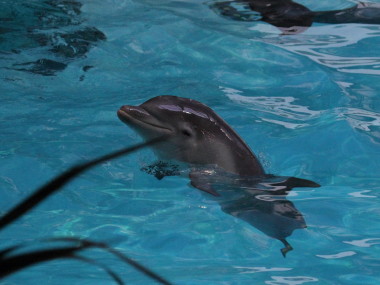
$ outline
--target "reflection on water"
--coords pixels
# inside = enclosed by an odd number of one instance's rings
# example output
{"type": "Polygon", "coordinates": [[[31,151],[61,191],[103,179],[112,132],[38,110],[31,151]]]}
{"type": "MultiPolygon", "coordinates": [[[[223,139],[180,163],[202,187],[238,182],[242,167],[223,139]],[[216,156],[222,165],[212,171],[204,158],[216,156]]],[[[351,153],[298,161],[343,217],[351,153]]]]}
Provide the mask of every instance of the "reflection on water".
{"type": "Polygon", "coordinates": [[[264,282],[266,283],[264,284],[275,285],[299,285],[311,282],[316,282],[320,280],[317,278],[305,276],[280,276],[271,276],[272,280],[264,282]]]}
{"type": "Polygon", "coordinates": [[[307,121],[319,118],[323,113],[320,111],[310,110],[308,106],[304,106],[295,104],[296,98],[292,97],[280,97],[276,96],[272,97],[258,96],[252,97],[240,95],[242,92],[236,89],[223,87],[221,88],[228,98],[234,102],[246,107],[257,112],[264,113],[260,119],[266,122],[277,124],[289,129],[295,129],[307,127],[313,125],[307,121]]]}
{"type": "Polygon", "coordinates": [[[274,272],[289,271],[293,269],[291,268],[273,267],[267,268],[269,267],[247,267],[239,266],[235,266],[233,267],[242,271],[238,273],[241,274],[252,274],[260,272],[274,272]]]}
{"type": "MultiPolygon", "coordinates": [[[[278,120],[273,120],[266,118],[261,118],[265,121],[279,124],[287,128],[293,129],[310,126],[306,121],[318,118],[322,115],[323,111],[318,111],[310,110],[307,106],[303,106],[294,104],[296,99],[292,97],[268,97],[260,96],[250,97],[234,94],[230,92],[226,95],[233,101],[246,106],[251,109],[256,111],[268,113],[282,118],[278,120]],[[283,120],[289,119],[295,121],[300,121],[303,123],[287,122],[283,120]]],[[[335,108],[336,119],[345,119],[352,127],[362,131],[374,133],[380,126],[380,114],[377,113],[356,108],[335,108]]]]}
{"type": "Polygon", "coordinates": [[[336,110],[337,116],[337,120],[342,119],[346,120],[350,125],[353,128],[365,133],[365,134],[369,135],[373,138],[374,142],[380,142],[380,114],[377,113],[356,108],[337,108],[336,110]]]}
{"type": "Polygon", "coordinates": [[[318,26],[309,29],[307,33],[296,37],[274,37],[265,39],[265,42],[275,45],[297,54],[305,56],[321,65],[335,69],[341,72],[365,74],[380,74],[380,58],[374,50],[367,52],[375,56],[354,56],[350,53],[347,55],[338,55],[344,52],[346,47],[359,44],[366,39],[380,36],[380,26],[370,26],[362,24],[346,24],[348,25],[318,26]]]}
{"type": "Polygon", "coordinates": [[[360,247],[371,247],[371,246],[380,244],[380,238],[371,238],[369,239],[358,240],[348,241],[343,241],[344,243],[349,244],[360,247]]]}
{"type": "MultiPolygon", "coordinates": [[[[221,87],[222,90],[230,100],[250,109],[263,114],[260,119],[263,121],[279,125],[289,129],[296,129],[313,126],[317,120],[324,116],[325,124],[332,120],[338,121],[343,120],[347,121],[352,128],[362,131],[378,140],[380,136],[380,114],[378,113],[357,108],[339,107],[332,110],[332,112],[327,110],[323,111],[311,110],[308,106],[304,106],[296,104],[297,99],[293,97],[284,97],[272,96],[274,97],[256,96],[253,97],[241,95],[244,92],[231,88],[221,87]]],[[[348,87],[351,85],[340,81],[339,84],[343,87],[348,87]]]]}
{"type": "MultiPolygon", "coordinates": [[[[247,106],[251,109],[256,111],[263,112],[282,117],[282,119],[288,119],[301,122],[303,123],[291,123],[287,124],[286,122],[282,121],[281,122],[284,126],[293,129],[310,125],[304,122],[318,117],[322,113],[319,111],[310,110],[307,106],[295,105],[296,98],[290,97],[268,97],[260,96],[250,97],[234,94],[230,92],[226,94],[231,100],[239,104],[247,106]]],[[[270,119],[262,119],[265,120],[270,121],[270,119]]]]}
{"type": "Polygon", "coordinates": [[[375,198],[378,196],[370,195],[366,195],[363,193],[368,193],[373,191],[369,190],[364,190],[362,191],[349,193],[349,195],[354,197],[361,198],[375,198]]]}
{"type": "Polygon", "coordinates": [[[326,259],[338,259],[352,256],[358,253],[354,252],[355,251],[344,251],[346,252],[341,252],[336,254],[328,255],[317,255],[318,257],[326,259]]]}
{"type": "Polygon", "coordinates": [[[350,124],[351,126],[360,130],[368,132],[372,132],[376,130],[376,128],[380,128],[380,114],[373,112],[367,111],[362,109],[352,108],[340,108],[339,111],[338,117],[342,117],[346,119],[350,124]]]}

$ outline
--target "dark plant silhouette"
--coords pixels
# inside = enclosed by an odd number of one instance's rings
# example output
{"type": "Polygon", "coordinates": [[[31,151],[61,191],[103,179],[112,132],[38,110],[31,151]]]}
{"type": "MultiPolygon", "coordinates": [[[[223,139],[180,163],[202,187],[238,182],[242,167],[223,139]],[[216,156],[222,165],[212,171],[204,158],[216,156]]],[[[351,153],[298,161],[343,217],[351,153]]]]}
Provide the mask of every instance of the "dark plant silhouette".
{"type": "MultiPolygon", "coordinates": [[[[55,238],[39,241],[40,243],[55,242],[66,242],[67,246],[61,246],[18,254],[14,252],[20,249],[24,249],[28,245],[22,244],[9,247],[0,251],[0,279],[25,268],[43,262],[64,258],[68,258],[75,259],[95,265],[101,268],[114,279],[117,284],[124,284],[120,277],[106,266],[93,259],[91,259],[77,254],[81,252],[93,248],[101,249],[112,254],[150,278],[162,284],[172,284],[149,269],[123,254],[111,248],[105,244],[83,239],[70,237],[70,238],[62,237],[64,238],[55,238]]],[[[59,190],[63,186],[80,174],[94,166],[111,159],[134,152],[145,147],[150,146],[165,140],[165,135],[145,142],[108,154],[96,159],[75,166],[62,173],[37,190],[31,195],[0,218],[0,230],[9,225],[42,201],[59,190]]]]}

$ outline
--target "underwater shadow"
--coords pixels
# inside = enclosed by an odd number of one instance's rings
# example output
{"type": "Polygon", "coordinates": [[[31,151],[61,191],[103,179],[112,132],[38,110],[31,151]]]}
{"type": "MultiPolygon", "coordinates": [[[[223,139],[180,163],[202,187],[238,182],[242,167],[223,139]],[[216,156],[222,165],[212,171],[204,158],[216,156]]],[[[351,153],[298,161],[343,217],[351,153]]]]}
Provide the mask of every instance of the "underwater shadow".
{"type": "Polygon", "coordinates": [[[260,177],[241,177],[218,171],[214,172],[208,169],[202,173],[200,183],[206,184],[213,189],[217,189],[213,198],[220,206],[222,211],[246,222],[265,234],[282,242],[286,246],[280,250],[284,258],[287,253],[293,249],[286,239],[297,229],[303,229],[307,227],[306,223],[302,214],[291,201],[286,198],[290,191],[296,187],[319,187],[320,185],[312,181],[300,178],[280,176],[268,175],[260,177]]]}
{"type": "MultiPolygon", "coordinates": [[[[54,76],[59,72],[65,70],[68,65],[76,59],[85,57],[90,50],[99,43],[106,40],[106,35],[95,27],[86,25],[86,20],[83,18],[81,10],[82,4],[74,0],[70,1],[64,0],[30,1],[13,1],[7,0],[2,6],[3,10],[0,15],[0,52],[9,55],[15,55],[15,63],[8,67],[3,67],[6,69],[19,71],[46,76],[54,76]],[[30,60],[19,62],[24,58],[23,53],[27,54],[33,50],[33,57],[37,60],[30,60]],[[40,58],[41,50],[44,55],[40,58]]],[[[83,66],[81,71],[86,72],[94,66],[83,66]]],[[[80,80],[84,80],[84,75],[81,75],[80,80]]]]}

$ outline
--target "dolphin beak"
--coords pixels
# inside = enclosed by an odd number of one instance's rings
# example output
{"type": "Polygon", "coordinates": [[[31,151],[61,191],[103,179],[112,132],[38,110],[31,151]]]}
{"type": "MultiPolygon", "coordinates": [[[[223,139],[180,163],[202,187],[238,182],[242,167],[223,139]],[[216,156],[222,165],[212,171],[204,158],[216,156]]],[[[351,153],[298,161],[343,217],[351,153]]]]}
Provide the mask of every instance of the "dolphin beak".
{"type": "Polygon", "coordinates": [[[143,109],[137,106],[123,105],[117,112],[117,114],[120,120],[128,124],[132,122],[131,121],[135,120],[144,121],[144,117],[145,119],[151,115],[143,109]]]}
{"type": "Polygon", "coordinates": [[[148,131],[158,132],[164,134],[168,134],[172,132],[172,130],[165,126],[160,120],[156,118],[143,108],[139,106],[124,105],[116,112],[120,120],[131,127],[148,131]]]}

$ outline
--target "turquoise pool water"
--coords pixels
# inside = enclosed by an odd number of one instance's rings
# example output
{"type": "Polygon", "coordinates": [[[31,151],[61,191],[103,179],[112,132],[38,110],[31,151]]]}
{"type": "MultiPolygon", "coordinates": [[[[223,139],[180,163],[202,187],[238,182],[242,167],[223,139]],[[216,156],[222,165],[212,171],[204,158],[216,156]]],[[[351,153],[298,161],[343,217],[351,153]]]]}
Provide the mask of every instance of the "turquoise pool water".
{"type": "MultiPolygon", "coordinates": [[[[2,247],[54,236],[77,236],[105,242],[147,266],[175,284],[379,284],[380,260],[380,147],[380,26],[363,24],[315,24],[304,32],[290,36],[281,36],[278,29],[263,22],[239,22],[220,17],[202,0],[185,1],[127,0],[81,0],[82,5],[68,1],[3,1],[0,19],[0,158],[1,214],[5,212],[39,186],[74,164],[141,141],[140,137],[117,119],[116,112],[121,105],[141,103],[154,96],[168,94],[196,99],[210,106],[240,134],[258,156],[268,173],[300,177],[317,181],[322,188],[296,188],[288,197],[304,215],[308,228],[295,231],[288,239],[294,248],[284,260],[279,250],[283,245],[244,222],[222,212],[214,201],[188,184],[186,178],[168,177],[159,181],[139,169],[155,160],[154,155],[147,150],[103,164],[79,177],[0,234],[2,247]]],[[[3,284],[115,284],[100,268],[74,261],[56,261],[31,268],[2,280],[3,284]]],[[[155,284],[105,252],[91,251],[86,255],[97,259],[119,273],[127,284],[155,284]]],[[[346,9],[356,1],[304,1],[299,2],[313,10],[346,9]]]]}

